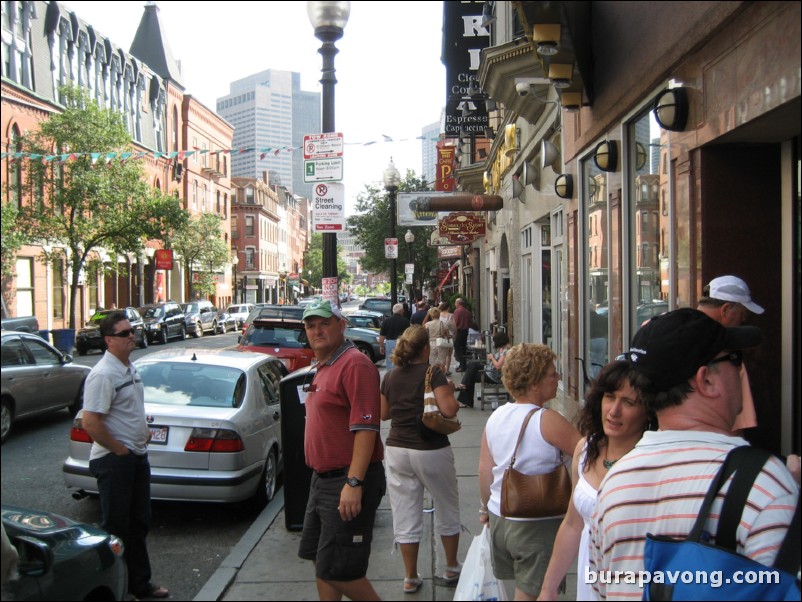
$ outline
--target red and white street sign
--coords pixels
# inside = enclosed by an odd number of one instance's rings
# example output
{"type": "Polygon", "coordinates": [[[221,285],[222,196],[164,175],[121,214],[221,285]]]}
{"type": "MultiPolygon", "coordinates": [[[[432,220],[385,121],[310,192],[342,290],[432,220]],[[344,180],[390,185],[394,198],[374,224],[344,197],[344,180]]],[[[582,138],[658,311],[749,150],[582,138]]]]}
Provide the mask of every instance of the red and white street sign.
{"type": "Polygon", "coordinates": [[[313,159],[334,158],[343,156],[343,134],[332,132],[330,133],[313,134],[304,136],[303,145],[304,159],[313,159]]]}
{"type": "Polygon", "coordinates": [[[398,238],[385,238],[385,259],[397,259],[398,255],[398,238]]]}

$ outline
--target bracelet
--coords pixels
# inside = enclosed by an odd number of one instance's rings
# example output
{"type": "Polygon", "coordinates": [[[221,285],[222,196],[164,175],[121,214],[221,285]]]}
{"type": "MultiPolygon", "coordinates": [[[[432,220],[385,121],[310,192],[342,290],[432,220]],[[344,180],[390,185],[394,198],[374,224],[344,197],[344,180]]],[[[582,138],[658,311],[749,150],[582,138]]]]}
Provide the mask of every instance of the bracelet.
{"type": "Polygon", "coordinates": [[[489,514],[490,513],[486,510],[480,510],[479,513],[480,516],[484,516],[489,514]]]}

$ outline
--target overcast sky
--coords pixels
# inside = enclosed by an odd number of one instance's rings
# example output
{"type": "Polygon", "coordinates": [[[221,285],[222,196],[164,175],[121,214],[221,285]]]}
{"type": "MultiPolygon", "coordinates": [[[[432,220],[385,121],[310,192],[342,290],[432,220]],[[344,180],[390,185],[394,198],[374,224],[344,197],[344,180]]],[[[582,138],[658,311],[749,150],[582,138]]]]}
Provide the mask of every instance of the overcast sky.
{"type": "MultiPolygon", "coordinates": [[[[409,168],[421,174],[421,141],[416,139],[424,126],[439,120],[445,101],[445,69],[441,62],[442,28],[442,1],[408,2],[352,1],[350,19],[339,42],[335,65],[337,78],[335,128],[345,136],[344,180],[348,214],[357,194],[363,190],[366,183],[379,182],[391,156],[403,175],[409,168]],[[373,145],[352,144],[376,141],[373,145]],[[384,135],[395,141],[384,142],[384,135]]],[[[228,94],[230,82],[269,68],[301,72],[302,89],[318,91],[322,58],[317,51],[320,46],[306,14],[306,2],[197,2],[159,1],[160,15],[174,59],[180,61],[186,91],[214,110],[217,98],[228,94]]],[[[63,3],[120,47],[129,49],[146,4],[141,1],[71,1],[63,3]]]]}

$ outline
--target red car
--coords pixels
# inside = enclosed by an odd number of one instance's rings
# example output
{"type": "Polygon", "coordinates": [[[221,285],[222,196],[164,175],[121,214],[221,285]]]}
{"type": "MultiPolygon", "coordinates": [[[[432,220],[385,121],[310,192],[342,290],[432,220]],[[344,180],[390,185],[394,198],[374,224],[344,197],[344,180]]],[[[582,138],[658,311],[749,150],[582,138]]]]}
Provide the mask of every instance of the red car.
{"type": "Polygon", "coordinates": [[[280,359],[290,372],[311,365],[315,355],[308,342],[303,322],[301,320],[257,318],[250,324],[240,342],[238,349],[242,350],[266,353],[280,359]]]}

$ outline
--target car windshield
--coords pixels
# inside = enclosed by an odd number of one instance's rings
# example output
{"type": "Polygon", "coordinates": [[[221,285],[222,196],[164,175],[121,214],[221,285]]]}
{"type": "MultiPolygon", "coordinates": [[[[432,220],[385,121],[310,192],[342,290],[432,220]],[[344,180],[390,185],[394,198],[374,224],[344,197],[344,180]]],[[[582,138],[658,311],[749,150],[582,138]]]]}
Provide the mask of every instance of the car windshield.
{"type": "Polygon", "coordinates": [[[308,341],[305,330],[300,326],[296,328],[267,325],[263,325],[253,324],[242,340],[242,345],[291,348],[308,348],[308,341]]]}
{"type": "Polygon", "coordinates": [[[189,303],[185,305],[184,304],[184,309],[185,313],[193,313],[198,312],[198,305],[194,303],[189,303]]]}
{"type": "Polygon", "coordinates": [[[162,362],[137,366],[144,386],[145,402],[166,405],[235,408],[240,405],[245,387],[245,373],[240,369],[201,364],[170,363],[162,362]]]}
{"type": "Polygon", "coordinates": [[[151,307],[153,308],[148,308],[143,317],[150,318],[159,318],[163,317],[164,313],[164,309],[161,307],[151,307]]]}

